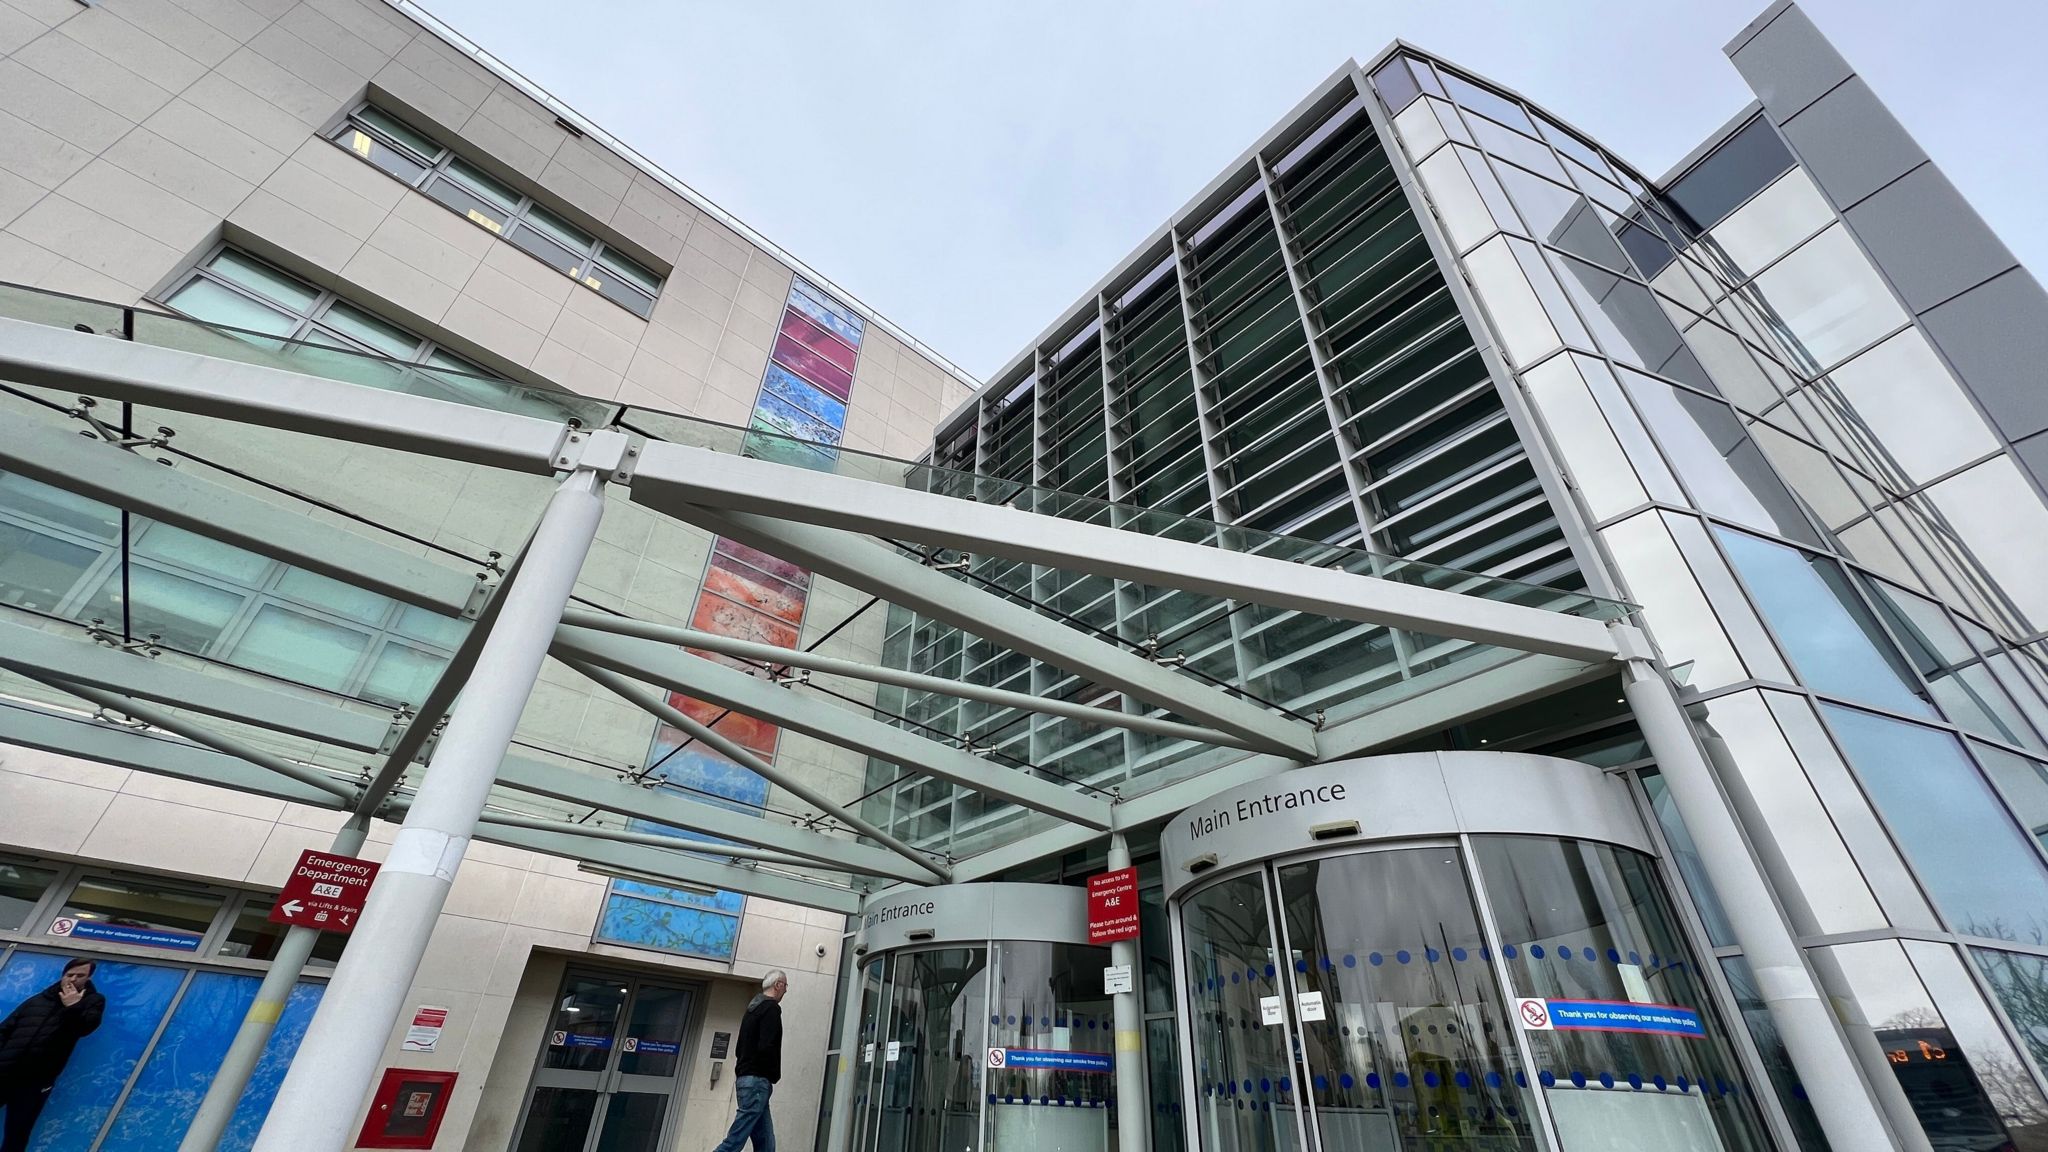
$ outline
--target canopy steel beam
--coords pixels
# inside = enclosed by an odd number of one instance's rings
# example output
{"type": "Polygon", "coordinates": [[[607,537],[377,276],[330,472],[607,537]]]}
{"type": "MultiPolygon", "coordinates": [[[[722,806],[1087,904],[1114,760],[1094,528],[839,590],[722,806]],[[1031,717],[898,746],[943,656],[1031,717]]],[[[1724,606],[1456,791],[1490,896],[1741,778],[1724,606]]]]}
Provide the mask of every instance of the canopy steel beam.
{"type": "Polygon", "coordinates": [[[460,614],[468,603],[475,576],[341,528],[179,468],[167,467],[97,438],[63,434],[47,425],[0,423],[0,468],[277,560],[407,603],[445,614],[460,614]]]}
{"type": "Polygon", "coordinates": [[[389,717],[360,714],[223,675],[209,674],[34,628],[0,621],[0,666],[36,680],[59,677],[66,681],[361,751],[374,752],[381,747],[390,729],[389,717]]]}
{"type": "MultiPolygon", "coordinates": [[[[951,879],[949,868],[831,799],[823,793],[777,767],[659,697],[649,693],[601,661],[597,665],[579,658],[585,654],[580,650],[564,657],[559,650],[562,629],[558,629],[557,656],[582,674],[643,711],[678,728],[742,766],[785,789],[852,828],[868,836],[942,883],[951,879]]],[[[753,678],[721,667],[721,671],[747,681],[753,678]]],[[[663,648],[656,651],[681,655],[677,650],[663,648]]],[[[621,640],[626,644],[646,644],[638,640],[621,640]]],[[[696,663],[710,663],[690,657],[696,663]]]]}
{"type": "Polygon", "coordinates": [[[344,810],[349,806],[330,791],[258,767],[239,757],[144,730],[36,708],[0,703],[0,742],[196,783],[323,809],[344,810]]]}
{"type": "Polygon", "coordinates": [[[691,505],[899,539],[1293,610],[1582,660],[1615,659],[1615,646],[1598,620],[1325,568],[766,462],[673,443],[650,443],[635,474],[634,500],[701,524],[691,505]]]}
{"type": "Polygon", "coordinates": [[[769,682],[666,645],[564,626],[557,631],[556,648],[559,657],[613,671],[643,677],[699,698],[883,760],[921,774],[1101,830],[1109,828],[1108,804],[1050,780],[1030,776],[811,697],[802,696],[769,682]]]}
{"type": "Polygon", "coordinates": [[[877,542],[833,528],[786,522],[744,512],[719,512],[697,507],[676,507],[676,515],[843,582],[1084,677],[1237,736],[1254,749],[1308,762],[1318,758],[1315,732],[1306,725],[1275,714],[1011,602],[926,567],[877,542]]]}
{"type": "Polygon", "coordinates": [[[252,747],[188,719],[120,694],[72,682],[44,673],[35,677],[48,685],[122,714],[292,779],[328,794],[340,801],[352,803],[357,795],[357,786],[319,770],[252,747]]]}
{"type": "Polygon", "coordinates": [[[774,851],[792,857],[802,857],[832,869],[923,884],[935,879],[932,869],[899,859],[895,853],[763,818],[758,820],[667,790],[600,777],[516,755],[507,757],[500,766],[498,782],[505,787],[578,805],[645,819],[774,851]]]}
{"type": "Polygon", "coordinates": [[[0,317],[0,376],[23,384],[162,407],[169,409],[541,475],[556,472],[570,429],[561,423],[316,377],[290,371],[0,317]]]}
{"type": "Polygon", "coordinates": [[[568,823],[488,810],[478,818],[483,823],[508,827],[559,833],[570,837],[596,839],[692,852],[711,859],[748,860],[794,868],[820,868],[816,862],[749,846],[724,844],[601,825],[568,823]]]}
{"type": "Polygon", "coordinates": [[[562,617],[566,625],[695,648],[766,664],[787,665],[850,678],[974,700],[998,706],[1072,718],[1098,726],[1124,728],[1172,738],[1242,749],[1251,748],[1250,741],[1227,733],[1188,724],[958,681],[683,628],[582,609],[572,609],[562,617]]]}
{"type": "Polygon", "coordinates": [[[602,869],[630,873],[683,886],[729,891],[849,915],[859,910],[860,896],[854,891],[796,879],[770,872],[692,857],[679,850],[577,837],[557,832],[479,823],[474,833],[476,839],[586,863],[602,869]]]}

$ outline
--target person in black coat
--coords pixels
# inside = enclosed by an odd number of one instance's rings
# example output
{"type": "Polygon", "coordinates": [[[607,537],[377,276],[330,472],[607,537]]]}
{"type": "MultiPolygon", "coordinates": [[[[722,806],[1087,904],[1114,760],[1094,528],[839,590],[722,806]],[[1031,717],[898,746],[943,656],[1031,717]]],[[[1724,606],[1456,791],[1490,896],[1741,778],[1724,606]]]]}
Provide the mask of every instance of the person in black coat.
{"type": "Polygon", "coordinates": [[[59,981],[27,999],[0,1023],[0,1129],[0,1152],[26,1152],[33,1127],[78,1041],[101,1025],[106,999],[93,985],[94,961],[78,957],[65,964],[59,981]]]}

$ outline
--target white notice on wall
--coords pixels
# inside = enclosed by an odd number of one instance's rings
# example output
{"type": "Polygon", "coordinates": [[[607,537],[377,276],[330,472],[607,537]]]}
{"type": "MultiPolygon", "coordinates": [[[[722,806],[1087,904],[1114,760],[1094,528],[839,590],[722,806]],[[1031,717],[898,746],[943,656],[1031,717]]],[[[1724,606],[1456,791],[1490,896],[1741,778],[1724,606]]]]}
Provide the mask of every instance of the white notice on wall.
{"type": "Polygon", "coordinates": [[[1110,995],[1129,993],[1133,991],[1133,967],[1129,965],[1114,965],[1103,968],[1104,984],[1104,995],[1110,995]]]}
{"type": "Polygon", "coordinates": [[[874,1054],[875,1044],[871,1042],[864,1044],[862,1059],[863,1064],[871,1064],[873,1060],[874,1054]]]}
{"type": "Polygon", "coordinates": [[[1297,998],[1299,1016],[1303,1022],[1317,1022],[1326,1019],[1325,1005],[1322,994],[1318,991],[1298,993],[1297,998]]]}
{"type": "Polygon", "coordinates": [[[1277,1025],[1283,1022],[1284,1014],[1282,998],[1277,996],[1265,996],[1260,998],[1261,1024],[1268,1026],[1277,1025]]]}
{"type": "Polygon", "coordinates": [[[447,1007],[421,1005],[417,1008],[401,1045],[401,1050],[410,1053],[431,1053],[435,1051],[449,1014],[447,1007]]]}
{"type": "Polygon", "coordinates": [[[901,1042],[897,1041],[891,1041],[887,1043],[885,1062],[898,1062],[901,1050],[901,1042]]]}

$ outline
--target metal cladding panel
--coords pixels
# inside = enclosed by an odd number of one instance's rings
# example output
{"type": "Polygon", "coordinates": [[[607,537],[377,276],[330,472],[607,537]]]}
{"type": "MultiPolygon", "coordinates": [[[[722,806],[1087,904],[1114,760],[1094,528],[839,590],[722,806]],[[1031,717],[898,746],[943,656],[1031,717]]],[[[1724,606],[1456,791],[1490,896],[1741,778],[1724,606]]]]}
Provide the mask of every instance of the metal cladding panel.
{"type": "Polygon", "coordinates": [[[1915,313],[1923,312],[2015,266],[2015,258],[1934,164],[1924,164],[1863,201],[1845,214],[1851,227],[1915,313]]]}
{"type": "Polygon", "coordinates": [[[1166,888],[1170,895],[1205,874],[1318,848],[1391,840],[1475,834],[1524,834],[1596,840],[1652,853],[1653,849],[1622,781],[1581,762],[1518,753],[1434,752],[1360,758],[1301,768],[1220,793],[1167,821],[1160,838],[1166,888]]]}
{"type": "Polygon", "coordinates": [[[2027,269],[2017,268],[1929,310],[1922,318],[1928,332],[1997,427],[2009,439],[2016,441],[2048,429],[2048,391],[2041,387],[2040,365],[2048,362],[2048,293],[2027,269]]]}
{"type": "Polygon", "coordinates": [[[1860,78],[1851,78],[1796,116],[1782,123],[1782,130],[1804,164],[1838,208],[1845,210],[1928,159],[1924,152],[1860,78]]]}
{"type": "Polygon", "coordinates": [[[1804,13],[1790,5],[1753,36],[1729,52],[1730,59],[1774,119],[1783,123],[1853,74],[1850,66],[1804,13]]]}
{"type": "Polygon", "coordinates": [[[957,943],[984,944],[992,940],[1019,940],[1087,944],[1086,890],[1080,886],[991,882],[907,888],[875,896],[863,911],[856,943],[866,954],[913,945],[957,943]]]}

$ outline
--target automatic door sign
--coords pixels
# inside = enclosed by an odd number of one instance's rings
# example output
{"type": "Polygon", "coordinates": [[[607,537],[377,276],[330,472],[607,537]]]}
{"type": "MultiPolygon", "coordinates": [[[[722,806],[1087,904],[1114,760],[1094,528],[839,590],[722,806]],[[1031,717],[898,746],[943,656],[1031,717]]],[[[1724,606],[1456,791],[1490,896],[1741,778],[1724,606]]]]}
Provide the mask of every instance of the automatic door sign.
{"type": "Polygon", "coordinates": [[[1262,996],[1259,1001],[1262,1026],[1270,1026],[1281,1024],[1284,1018],[1283,999],[1279,996],[1262,996]]]}
{"type": "Polygon", "coordinates": [[[1532,1030],[1622,1032],[1696,1038],[1705,1038],[1704,1025],[1698,1012],[1681,1006],[1621,1001],[1520,998],[1516,1002],[1516,1016],[1522,1028],[1532,1030]]]}

